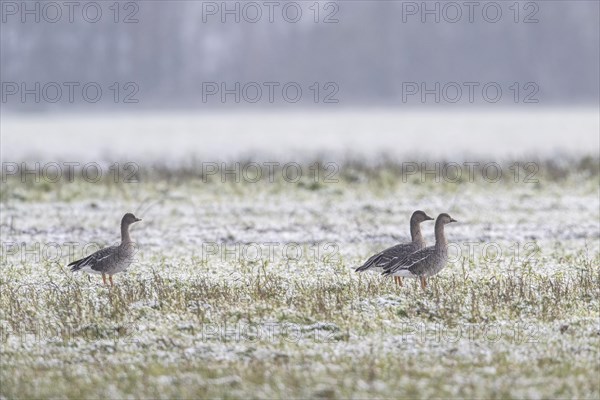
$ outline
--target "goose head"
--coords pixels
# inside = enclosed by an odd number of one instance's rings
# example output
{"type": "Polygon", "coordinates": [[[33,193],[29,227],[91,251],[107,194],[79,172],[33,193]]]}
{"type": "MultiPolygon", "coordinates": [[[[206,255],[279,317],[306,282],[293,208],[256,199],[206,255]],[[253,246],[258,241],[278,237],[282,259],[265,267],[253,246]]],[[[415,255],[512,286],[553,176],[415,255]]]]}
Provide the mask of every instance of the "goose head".
{"type": "Polygon", "coordinates": [[[436,223],[439,223],[445,225],[454,222],[458,222],[457,220],[453,219],[450,215],[446,213],[441,213],[437,218],[436,223]]]}
{"type": "Polygon", "coordinates": [[[411,222],[421,223],[422,222],[430,220],[434,220],[435,219],[429,216],[424,212],[420,210],[416,210],[412,215],[411,218],[411,222]]]}
{"type": "Polygon", "coordinates": [[[141,219],[134,216],[134,214],[130,213],[126,213],[123,217],[121,223],[123,224],[121,225],[126,225],[128,226],[136,222],[142,221],[141,220],[141,219]]]}

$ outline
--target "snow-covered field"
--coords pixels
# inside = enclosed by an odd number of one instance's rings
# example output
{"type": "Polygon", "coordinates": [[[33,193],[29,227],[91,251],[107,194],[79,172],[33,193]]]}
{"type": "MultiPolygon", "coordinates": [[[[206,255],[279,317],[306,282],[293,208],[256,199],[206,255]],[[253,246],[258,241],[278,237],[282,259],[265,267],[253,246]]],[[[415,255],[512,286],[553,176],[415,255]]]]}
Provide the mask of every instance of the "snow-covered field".
{"type": "Polygon", "coordinates": [[[334,161],[349,155],[364,160],[376,159],[383,153],[393,157],[408,157],[410,161],[438,159],[469,160],[474,155],[484,159],[501,157],[510,158],[540,156],[549,157],[556,154],[583,155],[598,155],[600,123],[597,108],[569,108],[484,109],[479,110],[442,108],[436,111],[398,108],[297,111],[284,109],[258,112],[233,112],[200,110],[196,112],[151,112],[104,114],[3,114],[0,123],[2,138],[1,154],[4,160],[67,161],[86,162],[118,158],[135,162],[163,161],[177,165],[190,157],[206,161],[251,159],[296,161],[317,156],[334,161]]]}
{"type": "MultiPolygon", "coordinates": [[[[2,247],[2,273],[0,277],[1,395],[5,397],[109,397],[113,398],[174,397],[282,398],[287,397],[363,398],[368,397],[599,398],[600,239],[597,159],[572,159],[557,164],[541,163],[534,183],[511,179],[440,182],[400,174],[397,165],[340,164],[334,180],[303,178],[296,183],[281,178],[222,183],[219,178],[205,179],[189,170],[140,172],[140,183],[126,183],[114,180],[22,183],[18,174],[7,177],[0,193],[2,247]],[[459,221],[445,230],[452,245],[449,265],[424,290],[408,280],[402,288],[375,274],[357,274],[352,270],[374,252],[408,238],[408,217],[417,207],[433,215],[446,211],[459,221]],[[63,265],[119,238],[118,221],[129,210],[144,219],[131,229],[139,249],[130,272],[115,276],[116,287],[104,287],[100,277],[70,273],[63,265]]],[[[426,241],[433,243],[433,225],[423,224],[426,241]]]]}

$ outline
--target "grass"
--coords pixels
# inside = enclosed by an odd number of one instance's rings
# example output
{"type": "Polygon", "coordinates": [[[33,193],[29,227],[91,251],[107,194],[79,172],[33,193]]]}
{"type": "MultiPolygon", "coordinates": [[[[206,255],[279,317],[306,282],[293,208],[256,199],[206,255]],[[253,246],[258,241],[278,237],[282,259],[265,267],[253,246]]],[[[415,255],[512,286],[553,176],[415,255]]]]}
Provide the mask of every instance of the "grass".
{"type": "MultiPolygon", "coordinates": [[[[599,398],[600,304],[600,268],[597,174],[575,168],[564,176],[540,170],[540,184],[465,182],[449,184],[398,182],[391,167],[358,165],[355,172],[342,171],[336,184],[242,183],[205,182],[176,171],[167,177],[127,184],[74,182],[49,189],[9,180],[3,187],[1,225],[3,243],[25,243],[16,253],[3,246],[0,282],[0,395],[7,398],[55,397],[60,398],[189,398],[196,397],[251,398],[313,397],[324,398],[413,398],[430,397],[477,398],[599,398]],[[406,280],[402,289],[376,274],[357,274],[351,270],[372,253],[407,237],[407,217],[416,206],[434,214],[446,210],[462,222],[446,229],[450,242],[495,243],[502,256],[491,260],[480,249],[455,259],[422,291],[416,281],[406,280]],[[97,240],[106,245],[118,239],[118,216],[133,209],[145,219],[131,233],[141,246],[136,262],[128,273],[115,276],[116,287],[102,287],[100,277],[73,274],[64,267],[69,259],[83,255],[83,243],[97,240]],[[279,241],[272,254],[253,261],[237,250],[229,257],[202,251],[206,242],[220,247],[279,241]],[[36,255],[35,244],[40,244],[40,254],[50,241],[63,247],[69,241],[78,241],[73,254],[64,254],[58,263],[36,255]],[[282,250],[285,243],[297,243],[303,254],[292,260],[282,250]],[[521,250],[533,242],[538,250],[531,256],[521,250]],[[326,257],[325,244],[335,245],[332,257],[326,257]]],[[[431,225],[423,225],[427,240],[431,242],[431,225]]]]}

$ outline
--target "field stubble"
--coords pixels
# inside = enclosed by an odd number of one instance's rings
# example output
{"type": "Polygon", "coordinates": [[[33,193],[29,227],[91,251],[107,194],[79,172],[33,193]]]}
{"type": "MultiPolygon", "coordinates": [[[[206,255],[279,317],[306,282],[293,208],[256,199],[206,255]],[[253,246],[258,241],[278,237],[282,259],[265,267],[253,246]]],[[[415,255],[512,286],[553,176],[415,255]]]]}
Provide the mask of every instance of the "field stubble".
{"type": "MultiPolygon", "coordinates": [[[[547,167],[538,184],[473,182],[447,183],[397,182],[392,166],[375,170],[349,163],[336,183],[309,182],[239,183],[204,182],[190,174],[157,172],[160,176],[134,184],[70,182],[54,186],[7,181],[0,196],[2,243],[26,244],[3,250],[0,280],[1,394],[7,397],[288,397],[544,397],[595,398],[599,397],[600,287],[598,176],[588,165],[568,174],[547,167]],[[417,207],[431,214],[450,212],[460,223],[447,226],[447,236],[461,251],[423,292],[414,281],[406,280],[403,288],[376,274],[357,274],[352,271],[372,253],[408,237],[408,216],[417,207]],[[74,255],[81,256],[83,243],[111,244],[118,240],[118,220],[128,210],[145,219],[131,231],[140,248],[130,272],[115,276],[115,288],[102,286],[100,277],[73,274],[64,267],[73,254],[61,253],[59,262],[42,253],[47,244],[74,242],[74,255]],[[278,243],[271,253],[251,257],[241,249],[248,244],[278,243]],[[485,243],[494,243],[495,256],[481,250],[485,243]],[[294,242],[295,255],[281,249],[294,242]],[[470,254],[465,243],[480,243],[470,254]],[[534,251],[523,250],[531,242],[534,251]]],[[[423,224],[426,240],[431,243],[433,226],[423,224]]]]}

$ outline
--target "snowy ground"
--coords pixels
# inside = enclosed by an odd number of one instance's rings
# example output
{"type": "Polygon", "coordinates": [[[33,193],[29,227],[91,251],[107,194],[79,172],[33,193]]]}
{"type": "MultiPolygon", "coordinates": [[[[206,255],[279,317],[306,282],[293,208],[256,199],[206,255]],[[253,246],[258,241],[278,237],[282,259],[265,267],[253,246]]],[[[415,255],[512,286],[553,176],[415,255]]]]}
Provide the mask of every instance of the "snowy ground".
{"type": "MultiPolygon", "coordinates": [[[[11,176],[0,191],[2,267],[0,278],[1,369],[2,397],[181,397],[277,398],[286,397],[362,398],[366,397],[599,398],[600,342],[600,278],[598,173],[566,164],[567,176],[540,169],[537,183],[507,181],[441,182],[401,181],[394,168],[341,165],[337,182],[288,181],[224,183],[186,175],[156,176],[138,183],[86,182],[25,184],[11,176]],[[407,219],[416,207],[434,215],[447,211],[460,222],[446,228],[454,252],[449,266],[433,279],[425,293],[411,280],[401,288],[375,274],[357,274],[352,270],[374,252],[408,238],[407,219]],[[137,260],[128,273],[115,276],[115,288],[102,287],[101,277],[73,274],[63,267],[69,261],[118,240],[119,217],[131,210],[144,219],[133,227],[132,235],[139,245],[137,260]]],[[[433,242],[433,224],[423,224],[426,240],[433,242]]]]}
{"type": "Polygon", "coordinates": [[[482,158],[548,156],[558,154],[597,155],[600,126],[598,110],[593,108],[570,108],[485,109],[480,110],[443,108],[433,111],[397,108],[377,109],[316,110],[311,112],[287,110],[252,112],[232,112],[199,110],[195,112],[149,112],[114,114],[60,114],[36,115],[3,113],[0,125],[2,136],[1,154],[4,160],[71,161],[87,162],[110,157],[136,162],[163,160],[177,164],[180,160],[192,157],[203,161],[236,160],[250,158],[296,160],[318,156],[335,160],[348,155],[365,160],[377,159],[382,152],[393,157],[408,156],[409,160],[450,158],[456,161],[469,160],[474,153],[482,158]]]}

